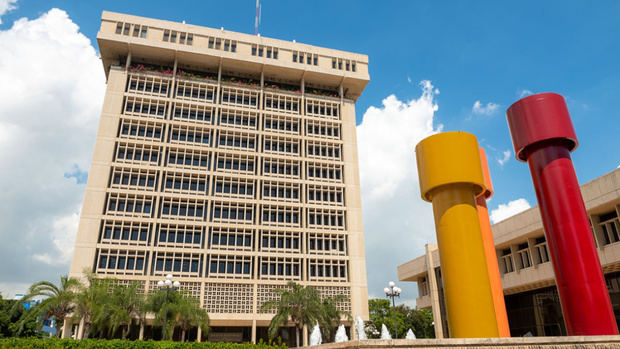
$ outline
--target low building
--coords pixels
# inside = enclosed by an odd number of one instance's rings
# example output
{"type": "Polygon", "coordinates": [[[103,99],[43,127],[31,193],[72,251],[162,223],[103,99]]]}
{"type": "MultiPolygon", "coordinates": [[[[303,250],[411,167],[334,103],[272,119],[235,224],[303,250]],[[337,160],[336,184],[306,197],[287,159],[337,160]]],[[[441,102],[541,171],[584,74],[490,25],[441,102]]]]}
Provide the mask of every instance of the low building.
{"type": "MultiPolygon", "coordinates": [[[[555,282],[554,273],[538,207],[533,207],[525,211],[493,225],[492,227],[505,299],[509,324],[512,336],[522,336],[530,333],[535,336],[548,336],[567,335],[555,282]]],[[[620,242],[620,223],[618,216],[620,209],[620,168],[581,185],[581,191],[594,233],[594,238],[609,292],[616,320],[620,321],[620,242]]],[[[439,252],[436,244],[427,244],[425,254],[397,267],[399,280],[418,282],[418,296],[416,303],[417,309],[431,309],[435,320],[435,331],[438,338],[449,337],[445,307],[443,298],[439,252]]]]}

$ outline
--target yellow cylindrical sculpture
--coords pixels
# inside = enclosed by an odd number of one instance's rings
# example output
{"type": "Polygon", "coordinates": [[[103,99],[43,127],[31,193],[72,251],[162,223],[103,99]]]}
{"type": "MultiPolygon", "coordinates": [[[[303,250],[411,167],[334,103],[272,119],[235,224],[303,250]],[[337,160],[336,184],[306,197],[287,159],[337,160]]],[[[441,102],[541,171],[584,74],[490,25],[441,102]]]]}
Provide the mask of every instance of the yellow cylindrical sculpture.
{"type": "Polygon", "coordinates": [[[416,147],[416,153],[422,199],[432,202],[441,264],[443,284],[450,337],[457,338],[499,337],[498,328],[478,215],[476,207],[476,197],[485,191],[477,140],[472,134],[461,132],[447,132],[431,136],[421,141],[416,147]]]}

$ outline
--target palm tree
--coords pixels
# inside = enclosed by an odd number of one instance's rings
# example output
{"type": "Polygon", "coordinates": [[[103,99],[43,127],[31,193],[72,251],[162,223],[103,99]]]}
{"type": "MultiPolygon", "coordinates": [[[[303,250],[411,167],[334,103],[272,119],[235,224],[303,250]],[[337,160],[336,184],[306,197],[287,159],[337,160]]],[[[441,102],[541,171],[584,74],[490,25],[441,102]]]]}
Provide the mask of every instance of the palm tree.
{"type": "Polygon", "coordinates": [[[16,305],[21,307],[21,303],[31,300],[38,297],[45,297],[34,309],[43,317],[43,321],[54,316],[56,327],[56,337],[60,337],[60,331],[66,317],[73,311],[74,307],[75,292],[79,286],[78,279],[69,279],[67,275],[60,276],[60,286],[57,286],[51,282],[47,281],[42,281],[32,284],[29,289],[28,294],[22,298],[22,302],[17,302],[16,305]]]}
{"type": "Polygon", "coordinates": [[[89,336],[91,325],[95,322],[94,327],[99,327],[95,320],[100,318],[101,314],[105,313],[103,305],[108,304],[109,293],[108,295],[108,290],[110,286],[110,279],[96,279],[93,273],[87,272],[86,274],[86,283],[79,285],[78,291],[75,297],[75,302],[73,319],[83,321],[83,330],[82,338],[86,340],[89,336]]]}
{"type": "Polygon", "coordinates": [[[146,301],[145,309],[155,315],[154,324],[163,325],[164,319],[165,317],[167,319],[166,324],[166,332],[163,339],[171,340],[174,331],[175,319],[176,318],[175,305],[179,302],[180,294],[177,292],[169,292],[168,295],[162,291],[154,292],[149,294],[146,301]],[[166,296],[168,298],[167,317],[165,314],[165,306],[166,296]]]}
{"type": "Polygon", "coordinates": [[[336,295],[338,296],[324,298],[321,305],[322,315],[319,321],[322,332],[325,339],[331,340],[334,330],[340,323],[343,318],[349,321],[352,321],[352,317],[350,313],[339,309],[338,304],[349,299],[343,295],[336,295]]]}
{"type": "Polygon", "coordinates": [[[109,303],[105,307],[106,318],[110,335],[113,335],[120,327],[122,339],[125,339],[129,332],[133,319],[136,318],[140,319],[144,306],[144,298],[139,289],[140,283],[134,282],[127,286],[120,285],[113,288],[109,303]]]}
{"type": "Polygon", "coordinates": [[[311,326],[321,319],[323,314],[321,301],[318,290],[312,286],[305,287],[291,281],[287,283],[288,289],[276,289],[272,291],[279,295],[278,299],[266,302],[261,308],[262,311],[269,311],[275,308],[277,312],[272,319],[269,328],[269,335],[272,340],[276,337],[280,327],[290,322],[294,323],[296,330],[296,346],[299,347],[300,332],[304,325],[311,326]]]}
{"type": "Polygon", "coordinates": [[[205,334],[208,333],[209,328],[208,324],[209,320],[208,314],[204,309],[200,307],[197,299],[187,295],[181,295],[183,296],[177,299],[177,303],[173,305],[173,312],[176,313],[175,322],[178,324],[182,331],[181,337],[181,341],[184,342],[186,333],[191,327],[196,326],[200,327],[205,334]]]}

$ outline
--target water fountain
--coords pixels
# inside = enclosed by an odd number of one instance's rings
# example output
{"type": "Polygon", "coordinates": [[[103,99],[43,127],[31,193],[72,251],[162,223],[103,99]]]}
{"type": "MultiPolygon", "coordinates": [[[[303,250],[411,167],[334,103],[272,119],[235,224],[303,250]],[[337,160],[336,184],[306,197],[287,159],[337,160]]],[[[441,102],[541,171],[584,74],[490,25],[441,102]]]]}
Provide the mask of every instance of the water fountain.
{"type": "Polygon", "coordinates": [[[321,332],[319,327],[318,322],[317,323],[314,327],[312,332],[310,336],[310,346],[319,345],[322,343],[322,337],[321,332]]]}
{"type": "Polygon", "coordinates": [[[416,337],[413,331],[411,330],[413,329],[409,329],[406,335],[405,339],[416,339],[416,337]]]}
{"type": "Polygon", "coordinates": [[[385,324],[382,324],[381,333],[381,339],[387,340],[392,339],[391,335],[388,330],[385,324]]]}
{"type": "Polygon", "coordinates": [[[367,340],[367,337],[364,326],[364,322],[360,316],[357,316],[354,320],[354,326],[357,333],[358,339],[359,340],[367,340]]]}
{"type": "Polygon", "coordinates": [[[335,343],[345,342],[349,340],[348,335],[347,337],[346,331],[344,325],[341,324],[338,328],[338,329],[335,336],[335,343]]]}

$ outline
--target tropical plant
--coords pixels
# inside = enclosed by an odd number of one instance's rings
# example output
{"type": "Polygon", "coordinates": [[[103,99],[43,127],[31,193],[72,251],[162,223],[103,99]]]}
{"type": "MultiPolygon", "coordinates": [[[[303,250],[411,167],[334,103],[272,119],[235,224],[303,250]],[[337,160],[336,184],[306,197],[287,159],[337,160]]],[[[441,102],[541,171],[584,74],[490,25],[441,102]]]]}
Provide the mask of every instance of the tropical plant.
{"type": "Polygon", "coordinates": [[[140,321],[144,307],[144,297],[140,291],[140,283],[134,282],[127,286],[121,285],[112,288],[112,292],[109,298],[109,302],[104,305],[104,312],[100,318],[107,326],[109,335],[113,336],[120,328],[122,340],[126,338],[133,320],[136,318],[140,321]]]}
{"type": "Polygon", "coordinates": [[[42,315],[42,319],[45,320],[54,317],[56,326],[56,336],[59,337],[61,328],[67,315],[73,311],[74,307],[75,291],[79,288],[79,283],[77,279],[69,279],[66,275],[60,276],[60,285],[58,286],[48,281],[41,281],[31,285],[27,294],[22,298],[21,303],[16,303],[14,306],[21,306],[22,303],[39,297],[43,297],[42,301],[33,309],[38,315],[42,315]]]}
{"type": "Polygon", "coordinates": [[[305,287],[294,282],[289,281],[286,289],[276,289],[272,291],[278,295],[277,299],[265,303],[261,308],[262,311],[269,311],[275,308],[276,312],[270,323],[268,331],[271,339],[276,337],[280,327],[290,322],[294,323],[296,330],[296,346],[299,347],[299,341],[301,330],[304,325],[310,327],[323,319],[322,303],[317,289],[311,286],[305,287]]]}
{"type": "Polygon", "coordinates": [[[320,327],[322,332],[323,338],[331,340],[335,333],[334,331],[343,319],[350,321],[352,321],[352,317],[350,313],[338,308],[338,304],[347,300],[347,297],[343,295],[336,295],[338,296],[324,298],[321,305],[322,315],[319,321],[320,327]]]}
{"type": "Polygon", "coordinates": [[[394,327],[394,310],[396,317],[396,326],[398,333],[398,338],[404,338],[408,329],[412,329],[417,338],[435,338],[432,313],[427,310],[419,310],[413,309],[403,304],[397,306],[393,310],[389,300],[385,299],[369,299],[369,314],[370,320],[366,325],[367,333],[369,338],[379,338],[381,327],[384,323],[392,334],[394,327]]]}
{"type": "Polygon", "coordinates": [[[202,308],[201,308],[197,299],[189,296],[183,296],[178,298],[176,304],[172,304],[173,313],[176,313],[175,322],[178,324],[182,331],[181,336],[181,342],[185,341],[186,332],[192,327],[196,326],[201,328],[203,335],[207,334],[209,330],[208,322],[210,321],[207,312],[202,308]]]}
{"type": "Polygon", "coordinates": [[[99,279],[95,277],[93,273],[85,272],[86,277],[84,283],[80,283],[78,287],[74,302],[74,312],[72,320],[83,321],[82,338],[86,339],[89,337],[91,326],[94,322],[95,329],[100,329],[101,325],[94,320],[100,319],[105,312],[105,306],[108,302],[109,295],[108,290],[110,287],[110,279],[99,279]]]}

